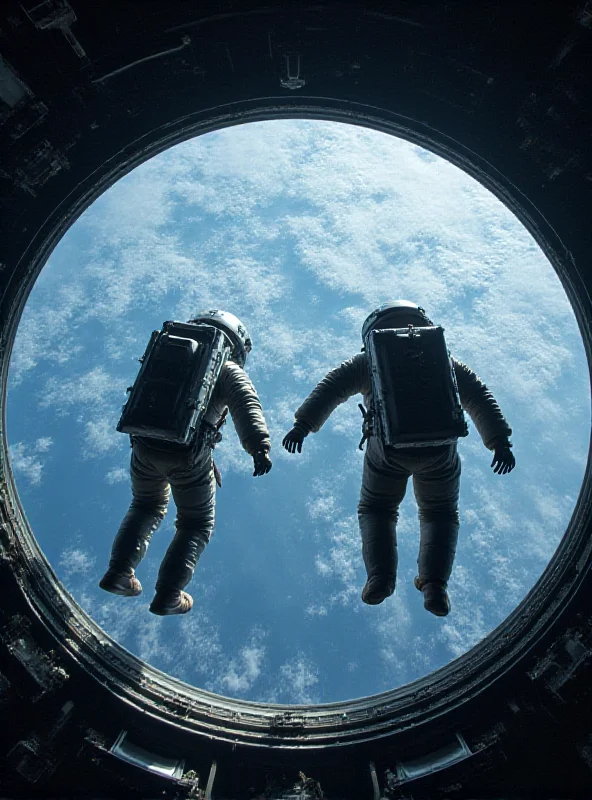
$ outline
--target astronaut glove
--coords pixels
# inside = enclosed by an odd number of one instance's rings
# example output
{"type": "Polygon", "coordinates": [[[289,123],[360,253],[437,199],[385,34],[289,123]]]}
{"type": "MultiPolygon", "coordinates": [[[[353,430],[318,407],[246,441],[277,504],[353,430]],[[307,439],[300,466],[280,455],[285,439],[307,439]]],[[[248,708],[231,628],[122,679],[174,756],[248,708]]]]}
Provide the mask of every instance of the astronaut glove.
{"type": "Polygon", "coordinates": [[[272,469],[272,462],[267,451],[258,451],[253,456],[254,471],[252,476],[261,476],[266,474],[272,469]]]}
{"type": "Polygon", "coordinates": [[[502,475],[511,472],[514,468],[516,463],[515,458],[511,450],[511,444],[507,441],[501,441],[495,443],[494,456],[491,465],[493,469],[494,473],[502,475]]]}
{"type": "Polygon", "coordinates": [[[307,435],[305,430],[298,425],[295,425],[285,436],[282,442],[282,446],[289,452],[294,454],[297,450],[300,454],[302,451],[302,444],[305,437],[307,435]]]}

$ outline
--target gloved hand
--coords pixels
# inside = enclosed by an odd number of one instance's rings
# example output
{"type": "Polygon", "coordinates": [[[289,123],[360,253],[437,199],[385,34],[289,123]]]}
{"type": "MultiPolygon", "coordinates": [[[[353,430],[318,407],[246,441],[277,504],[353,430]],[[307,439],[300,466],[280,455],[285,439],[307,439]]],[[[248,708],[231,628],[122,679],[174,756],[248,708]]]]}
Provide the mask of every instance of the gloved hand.
{"type": "Polygon", "coordinates": [[[294,427],[287,433],[282,441],[282,446],[289,452],[294,454],[297,450],[300,454],[302,451],[302,444],[306,434],[305,430],[298,425],[294,425],[294,427]]]}
{"type": "Polygon", "coordinates": [[[253,456],[254,471],[252,476],[261,476],[268,473],[272,467],[272,462],[267,451],[258,451],[253,456]]]}
{"type": "Polygon", "coordinates": [[[516,463],[515,458],[512,452],[510,443],[506,440],[501,440],[495,443],[494,456],[491,465],[495,474],[506,474],[510,472],[514,469],[516,463]]]}

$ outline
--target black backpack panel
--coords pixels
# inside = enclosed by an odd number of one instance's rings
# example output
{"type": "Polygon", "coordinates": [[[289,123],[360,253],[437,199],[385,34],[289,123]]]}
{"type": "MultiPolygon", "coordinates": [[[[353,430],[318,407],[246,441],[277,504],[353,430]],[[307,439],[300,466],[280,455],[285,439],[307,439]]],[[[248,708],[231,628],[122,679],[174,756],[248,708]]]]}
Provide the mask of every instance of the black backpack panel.
{"type": "Polygon", "coordinates": [[[374,434],[379,436],[385,446],[395,448],[419,446],[432,446],[450,443],[469,433],[460,402],[454,371],[441,326],[426,327],[372,330],[367,338],[367,352],[370,360],[372,391],[372,422],[374,434]]]}
{"type": "Polygon", "coordinates": [[[124,433],[182,444],[187,444],[191,442],[205,415],[215,385],[223,366],[232,350],[232,344],[221,330],[212,326],[173,322],[165,322],[162,330],[153,332],[145,353],[141,360],[142,364],[116,429],[124,433]]]}

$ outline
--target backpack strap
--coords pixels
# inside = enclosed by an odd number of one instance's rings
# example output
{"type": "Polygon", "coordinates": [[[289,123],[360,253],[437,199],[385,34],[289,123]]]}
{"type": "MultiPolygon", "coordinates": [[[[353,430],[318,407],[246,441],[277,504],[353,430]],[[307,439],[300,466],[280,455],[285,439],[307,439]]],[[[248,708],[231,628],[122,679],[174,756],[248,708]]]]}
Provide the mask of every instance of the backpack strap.
{"type": "Polygon", "coordinates": [[[363,416],[362,431],[362,438],[358,446],[358,450],[363,450],[364,443],[373,435],[373,414],[371,409],[367,410],[361,403],[358,406],[363,416]]]}

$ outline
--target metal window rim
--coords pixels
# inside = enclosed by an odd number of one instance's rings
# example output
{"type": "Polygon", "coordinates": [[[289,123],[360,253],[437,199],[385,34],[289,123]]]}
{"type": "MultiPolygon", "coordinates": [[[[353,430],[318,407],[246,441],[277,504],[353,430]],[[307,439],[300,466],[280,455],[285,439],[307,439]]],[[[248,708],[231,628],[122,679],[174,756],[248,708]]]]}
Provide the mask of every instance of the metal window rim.
{"type": "Polygon", "coordinates": [[[592,563],[592,544],[585,534],[592,517],[590,460],[577,504],[563,540],[533,590],[494,632],[463,656],[434,673],[395,690],[367,698],[315,706],[268,705],[225,698],[184,684],[137,659],[111,640],[65,591],[37,546],[21,506],[8,460],[5,415],[9,356],[25,301],[37,276],[61,236],[96,197],[134,167],[175,144],[208,131],[248,122],[286,118],[303,118],[352,123],[401,137],[437,153],[469,173],[502,200],[530,231],[551,262],[563,284],[576,316],[589,358],[591,339],[582,309],[586,291],[565,268],[566,250],[558,235],[516,186],[476,153],[422,123],[376,107],[302,96],[295,100],[273,98],[212,108],[163,125],[123,149],[99,170],[89,175],[55,210],[31,240],[22,258],[27,262],[27,278],[15,296],[4,332],[2,371],[3,429],[1,462],[6,477],[7,501],[13,516],[5,525],[5,557],[10,559],[17,580],[34,616],[60,645],[67,658],[122,701],[142,711],[149,719],[160,720],[188,734],[237,745],[290,750],[341,747],[388,737],[432,721],[476,699],[496,682],[505,679],[517,665],[528,660],[530,651],[543,640],[557,637],[563,612],[577,592],[592,563]]]}

